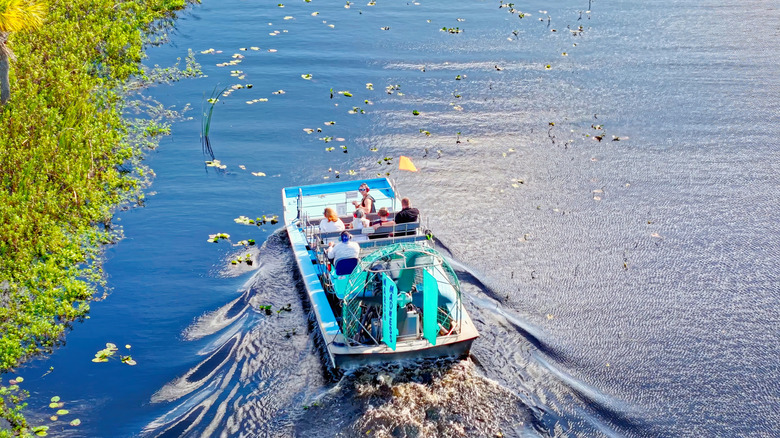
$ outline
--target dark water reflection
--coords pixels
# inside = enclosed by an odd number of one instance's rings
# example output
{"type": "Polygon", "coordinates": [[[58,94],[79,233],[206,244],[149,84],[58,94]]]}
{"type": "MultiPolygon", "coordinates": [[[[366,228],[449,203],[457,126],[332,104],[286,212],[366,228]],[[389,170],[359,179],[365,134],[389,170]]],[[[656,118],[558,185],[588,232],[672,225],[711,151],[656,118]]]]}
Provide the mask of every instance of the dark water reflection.
{"type": "Polygon", "coordinates": [[[218,84],[253,83],[218,103],[211,129],[215,153],[228,169],[204,172],[199,140],[200,119],[180,123],[148,161],[158,174],[146,207],[118,215],[128,237],[109,252],[106,266],[114,291],[50,358],[20,370],[36,396],[32,407],[44,423],[49,396],[60,395],[83,424],[77,430],[56,423],[51,431],[78,436],[185,435],[268,436],[478,436],[744,436],[775,436],[780,425],[780,368],[779,216],[780,148],[777,4],[760,0],[727,5],[673,1],[617,2],[573,2],[514,5],[532,15],[519,19],[493,1],[354,4],[319,4],[315,1],[276,6],[235,1],[205,2],[180,19],[171,45],[150,50],[150,63],[169,64],[188,49],[224,51],[197,55],[209,77],[154,89],[149,93],[168,105],[199,104],[218,84]],[[469,361],[390,367],[334,376],[324,369],[285,241],[271,226],[252,228],[233,223],[239,215],[279,214],[280,187],[351,175],[370,177],[390,171],[403,194],[412,197],[461,271],[469,310],[481,333],[469,361]],[[204,243],[216,231],[264,242],[251,274],[224,267],[238,249],[204,243]],[[88,362],[105,342],[131,343],[137,367],[88,362]],[[401,174],[377,160],[402,155],[411,157],[421,172],[401,174]],[[289,303],[292,311],[267,315],[257,307],[270,304],[275,311],[289,303]],[[245,56],[237,66],[217,67],[235,53],[245,56]],[[463,34],[439,32],[442,27],[461,27],[463,34]],[[347,114],[356,105],[367,113],[347,114]]]}

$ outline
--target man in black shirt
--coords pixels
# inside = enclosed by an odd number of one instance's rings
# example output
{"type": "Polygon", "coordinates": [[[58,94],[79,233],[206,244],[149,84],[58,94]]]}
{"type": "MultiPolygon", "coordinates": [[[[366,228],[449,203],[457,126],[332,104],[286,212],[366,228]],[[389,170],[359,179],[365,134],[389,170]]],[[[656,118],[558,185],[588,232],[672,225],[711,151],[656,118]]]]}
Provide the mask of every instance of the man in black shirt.
{"type": "Polygon", "coordinates": [[[418,222],[419,210],[411,207],[409,198],[404,197],[401,201],[402,206],[402,210],[398,212],[395,216],[395,223],[398,224],[416,222],[418,222]]]}

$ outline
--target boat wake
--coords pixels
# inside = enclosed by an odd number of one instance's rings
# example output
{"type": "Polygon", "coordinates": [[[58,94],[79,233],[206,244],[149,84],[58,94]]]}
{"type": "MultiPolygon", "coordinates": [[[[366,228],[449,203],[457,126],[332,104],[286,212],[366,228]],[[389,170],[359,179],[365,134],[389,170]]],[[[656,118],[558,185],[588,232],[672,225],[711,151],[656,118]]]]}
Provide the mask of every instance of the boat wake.
{"type": "Polygon", "coordinates": [[[308,329],[308,313],[302,306],[293,274],[294,263],[288,243],[282,233],[275,233],[263,244],[257,256],[258,267],[237,298],[218,309],[202,316],[183,332],[183,338],[194,344],[206,343],[196,351],[203,359],[181,376],[164,385],[152,397],[151,402],[169,405],[168,411],[146,425],[142,432],[143,436],[193,436],[257,434],[268,436],[289,436],[295,416],[306,399],[324,385],[321,362],[308,329]]]}
{"type": "Polygon", "coordinates": [[[500,383],[502,387],[514,393],[527,408],[530,415],[522,434],[527,435],[532,430],[544,436],[622,436],[617,430],[627,428],[653,435],[652,427],[640,419],[647,416],[630,404],[605,394],[574,376],[571,371],[584,367],[549,340],[543,329],[528,321],[514,310],[502,305],[502,294],[493,289],[483,276],[460,262],[450,260],[464,284],[464,294],[482,336],[481,342],[475,343],[472,353],[484,374],[500,383]],[[500,346],[499,351],[493,346],[500,346]]]}
{"type": "Polygon", "coordinates": [[[543,331],[501,305],[484,281],[462,264],[455,264],[461,278],[465,299],[482,336],[473,346],[471,358],[463,360],[440,359],[361,368],[338,375],[325,366],[324,351],[309,312],[286,235],[281,231],[270,236],[257,253],[257,269],[235,299],[197,319],[183,334],[184,339],[193,343],[193,352],[203,358],[186,372],[164,385],[150,399],[166,411],[143,427],[142,436],[340,436],[462,437],[477,436],[569,436],[573,429],[595,437],[616,435],[601,416],[628,422],[632,416],[621,412],[621,405],[565,373],[566,358],[545,342],[543,331]],[[576,413],[561,411],[559,400],[578,396],[588,408],[576,413]],[[582,419],[582,424],[573,424],[572,419],[582,419]]]}

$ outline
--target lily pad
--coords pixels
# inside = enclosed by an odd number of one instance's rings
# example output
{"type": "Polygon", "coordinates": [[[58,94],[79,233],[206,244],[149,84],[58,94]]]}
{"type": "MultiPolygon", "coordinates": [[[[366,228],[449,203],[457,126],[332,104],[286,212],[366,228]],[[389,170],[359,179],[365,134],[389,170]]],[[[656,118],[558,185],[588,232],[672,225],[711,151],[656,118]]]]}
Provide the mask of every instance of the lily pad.
{"type": "Polygon", "coordinates": [[[247,217],[242,215],[237,218],[234,219],[234,222],[241,224],[250,225],[254,224],[254,221],[251,219],[247,217]]]}

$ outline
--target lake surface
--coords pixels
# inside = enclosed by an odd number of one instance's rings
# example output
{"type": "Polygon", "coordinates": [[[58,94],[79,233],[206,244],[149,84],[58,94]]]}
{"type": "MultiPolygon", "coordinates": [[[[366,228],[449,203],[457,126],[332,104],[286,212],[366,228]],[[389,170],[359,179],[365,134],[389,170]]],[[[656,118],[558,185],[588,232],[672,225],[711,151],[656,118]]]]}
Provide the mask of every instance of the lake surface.
{"type": "Polygon", "coordinates": [[[52,355],[18,370],[33,395],[27,412],[57,436],[630,436],[777,436],[780,425],[780,188],[780,28],[777,2],[592,1],[528,2],[504,8],[499,1],[350,3],[317,1],[292,3],[206,0],[180,16],[168,45],[149,49],[147,64],[170,65],[193,49],[207,76],[149,89],[144,94],[174,108],[194,107],[146,161],[157,173],[144,206],[120,212],[114,218],[127,237],[105,252],[110,292],[52,355]],[[368,369],[337,376],[325,368],[287,242],[278,225],[248,226],[233,221],[240,216],[281,215],[281,187],[387,174],[412,199],[459,270],[469,311],[480,332],[470,359],[368,369]],[[253,85],[234,91],[215,105],[210,136],[214,153],[226,169],[206,167],[200,144],[201,109],[213,92],[235,84],[253,85]],[[230,233],[232,242],[255,238],[254,265],[234,267],[229,261],[248,252],[227,242],[207,243],[209,234],[230,233]],[[137,361],[137,366],[90,361],[109,341],[137,361]],[[421,171],[414,173],[396,171],[398,155],[408,155],[421,171]],[[70,413],[50,421],[52,396],[59,396],[70,413]],[[259,308],[271,304],[271,316],[259,308]]]}

